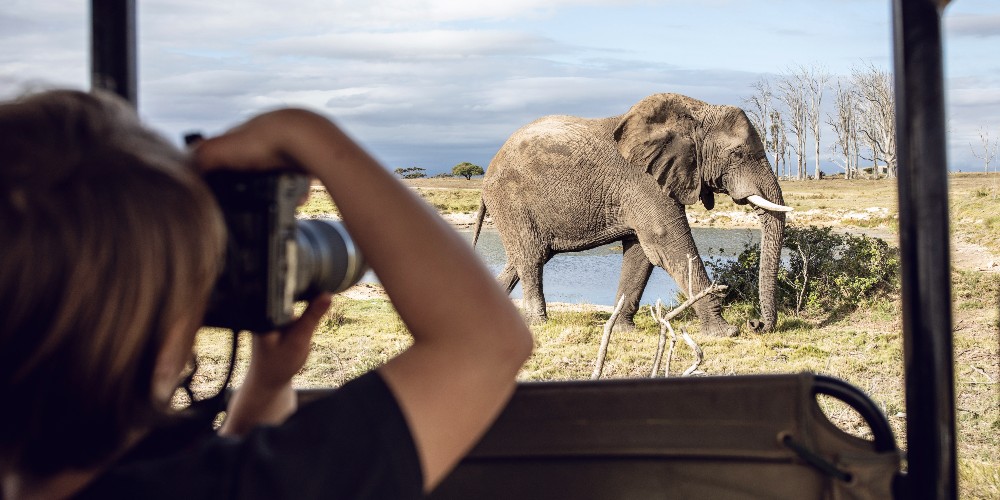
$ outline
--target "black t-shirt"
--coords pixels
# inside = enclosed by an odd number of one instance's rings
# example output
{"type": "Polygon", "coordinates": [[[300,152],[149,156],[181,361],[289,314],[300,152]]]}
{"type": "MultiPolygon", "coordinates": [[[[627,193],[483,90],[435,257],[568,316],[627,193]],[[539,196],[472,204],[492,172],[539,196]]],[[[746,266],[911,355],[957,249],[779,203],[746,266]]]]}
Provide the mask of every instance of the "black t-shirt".
{"type": "Polygon", "coordinates": [[[77,496],[78,500],[123,498],[187,500],[268,499],[414,499],[422,497],[422,474],[413,440],[401,411],[391,392],[377,372],[370,372],[346,384],[329,396],[303,406],[282,425],[257,428],[242,438],[222,437],[205,431],[190,443],[170,444],[171,438],[153,435],[113,466],[77,496]]]}

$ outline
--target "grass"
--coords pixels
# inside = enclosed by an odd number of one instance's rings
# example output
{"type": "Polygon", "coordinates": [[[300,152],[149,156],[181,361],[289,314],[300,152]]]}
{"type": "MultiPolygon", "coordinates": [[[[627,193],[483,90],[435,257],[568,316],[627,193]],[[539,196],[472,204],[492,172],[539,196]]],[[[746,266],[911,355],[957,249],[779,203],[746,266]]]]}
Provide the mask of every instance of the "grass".
{"type": "Polygon", "coordinates": [[[951,176],[949,194],[950,198],[952,231],[953,237],[960,237],[967,241],[984,246],[993,253],[1000,253],[1000,174],[960,174],[951,176]]]}
{"type": "Polygon", "coordinates": [[[480,205],[480,199],[479,190],[465,189],[429,188],[416,187],[415,190],[422,198],[433,206],[441,213],[457,213],[474,212],[478,210],[480,205]]]}
{"type": "Polygon", "coordinates": [[[482,186],[482,177],[479,177],[467,180],[462,177],[452,177],[450,178],[433,178],[411,179],[404,181],[409,185],[415,188],[431,188],[446,189],[469,190],[479,191],[482,186]]]}
{"type": "Polygon", "coordinates": [[[301,217],[339,217],[339,212],[326,190],[319,186],[319,189],[314,187],[311,191],[306,201],[297,208],[297,214],[301,217]]]}
{"type": "MultiPolygon", "coordinates": [[[[406,180],[416,193],[441,213],[459,213],[474,212],[479,209],[481,180],[475,179],[467,181],[463,178],[435,178],[431,179],[418,179],[406,180]]],[[[297,215],[304,218],[321,217],[339,217],[339,213],[329,194],[318,186],[311,191],[308,198],[297,210],[297,215]]]]}
{"type": "MultiPolygon", "coordinates": [[[[674,325],[687,327],[706,353],[701,369],[711,375],[812,371],[839,377],[863,389],[885,412],[901,445],[905,445],[905,409],[902,366],[901,313],[898,300],[880,300],[840,317],[780,315],[776,331],[764,334],[746,333],[727,339],[700,336],[696,322],[674,325]]],[[[1000,499],[1000,343],[998,308],[1000,274],[958,270],[953,273],[955,388],[961,498],[1000,499]]],[[[312,357],[294,381],[298,387],[334,387],[383,362],[410,345],[405,327],[386,300],[354,300],[339,296],[314,339],[312,357]]],[[[782,182],[786,203],[796,208],[796,214],[813,213],[809,223],[874,227],[891,236],[896,230],[896,185],[892,180],[831,180],[782,182]],[[869,219],[843,219],[842,214],[877,207],[869,219]]],[[[582,310],[550,310],[550,322],[532,328],[536,339],[535,351],[520,373],[520,380],[589,379],[608,312],[582,310]]],[[[950,180],[951,229],[955,237],[1000,255],[1000,174],[952,174],[950,180]]],[[[604,372],[606,378],[648,377],[658,333],[645,309],[637,318],[639,329],[612,337],[604,372]]],[[[469,212],[478,208],[480,179],[416,179],[406,182],[442,212],[469,212]]],[[[197,342],[203,369],[195,380],[206,393],[222,380],[221,366],[227,358],[228,343],[219,332],[204,331],[197,342]]],[[[866,431],[852,412],[824,403],[824,409],[844,429],[864,436],[866,431]]],[[[334,208],[324,192],[315,193],[299,213],[312,216],[331,212],[334,208]]],[[[675,376],[691,363],[691,351],[681,342],[670,372],[675,376]]],[[[732,306],[724,313],[733,324],[743,324],[752,311],[732,306]]],[[[717,196],[716,212],[745,210],[724,196],[717,196]]],[[[236,370],[236,383],[241,379],[246,362],[244,349],[236,370]]],[[[696,206],[689,209],[696,217],[705,210],[696,206]]]]}

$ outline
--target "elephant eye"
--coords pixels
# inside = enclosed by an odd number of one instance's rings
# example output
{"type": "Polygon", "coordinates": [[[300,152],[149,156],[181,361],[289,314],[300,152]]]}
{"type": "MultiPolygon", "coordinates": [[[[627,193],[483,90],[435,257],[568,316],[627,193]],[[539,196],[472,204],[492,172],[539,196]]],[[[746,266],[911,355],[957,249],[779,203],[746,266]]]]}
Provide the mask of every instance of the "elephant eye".
{"type": "Polygon", "coordinates": [[[743,146],[739,146],[730,150],[729,157],[733,160],[741,160],[751,157],[750,153],[747,148],[743,146]]]}

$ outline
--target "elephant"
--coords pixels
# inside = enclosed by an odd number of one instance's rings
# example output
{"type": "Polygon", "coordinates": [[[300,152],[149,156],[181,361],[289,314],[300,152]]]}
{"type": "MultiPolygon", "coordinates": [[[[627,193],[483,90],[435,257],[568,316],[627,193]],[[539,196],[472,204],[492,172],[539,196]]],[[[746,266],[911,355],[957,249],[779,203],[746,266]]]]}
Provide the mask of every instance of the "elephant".
{"type": "MultiPolygon", "coordinates": [[[[524,315],[531,324],[548,320],[541,282],[543,266],[555,253],[580,251],[620,240],[623,248],[623,264],[616,297],[626,296],[615,330],[633,329],[635,312],[654,265],[664,268],[682,290],[699,291],[711,285],[692,236],[684,207],[700,200],[709,211],[714,207],[716,193],[728,194],[738,205],[753,204],[762,226],[759,283],[761,319],[748,322],[755,330],[772,331],[776,322],[775,292],[787,207],[760,138],[744,111],[736,106],[714,105],[680,94],[662,93],[645,97],[620,116],[592,119],[569,116],[545,116],[515,131],[501,147],[485,173],[472,245],[476,244],[486,213],[490,214],[509,259],[497,278],[508,293],[522,280],[524,315]]],[[[720,298],[709,295],[692,306],[701,322],[701,333],[717,336],[735,336],[740,329],[723,319],[720,298]]]]}

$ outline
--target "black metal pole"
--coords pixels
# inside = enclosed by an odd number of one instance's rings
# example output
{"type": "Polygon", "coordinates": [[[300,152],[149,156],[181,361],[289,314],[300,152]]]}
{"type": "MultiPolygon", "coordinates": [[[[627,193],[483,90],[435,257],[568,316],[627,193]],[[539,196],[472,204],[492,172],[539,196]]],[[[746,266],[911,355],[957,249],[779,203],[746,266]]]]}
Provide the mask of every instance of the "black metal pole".
{"type": "Polygon", "coordinates": [[[948,169],[945,146],[945,122],[941,34],[941,8],[945,2],[938,0],[893,0],[897,145],[904,356],[906,387],[907,441],[907,464],[906,490],[910,498],[953,499],[957,497],[953,370],[951,278],[949,245],[948,194],[948,169]]]}
{"type": "Polygon", "coordinates": [[[91,0],[91,88],[102,89],[116,93],[136,106],[137,102],[135,0],[91,0]]]}

